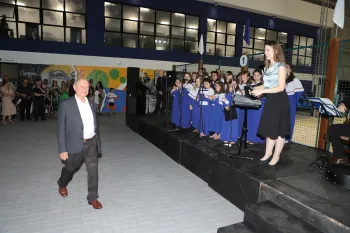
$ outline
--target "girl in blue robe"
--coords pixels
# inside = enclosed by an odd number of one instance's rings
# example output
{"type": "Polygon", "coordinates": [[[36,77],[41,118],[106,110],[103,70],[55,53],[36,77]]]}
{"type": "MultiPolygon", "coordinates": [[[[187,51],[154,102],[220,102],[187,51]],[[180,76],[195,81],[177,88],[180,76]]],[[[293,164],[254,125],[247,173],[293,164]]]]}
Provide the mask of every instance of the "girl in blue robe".
{"type": "Polygon", "coordinates": [[[290,135],[286,137],[286,141],[292,141],[292,139],[295,123],[296,115],[296,111],[297,105],[300,99],[304,92],[304,89],[299,79],[297,79],[293,73],[291,65],[287,64],[287,73],[288,77],[286,81],[286,91],[288,95],[290,103],[291,123],[291,135],[290,135]]]}
{"type": "Polygon", "coordinates": [[[198,104],[197,105],[198,99],[198,93],[200,88],[201,82],[200,78],[196,76],[195,83],[192,88],[193,89],[189,92],[189,96],[191,100],[190,107],[191,112],[192,126],[194,129],[194,131],[192,132],[198,133],[200,118],[200,108],[198,104]]]}
{"type": "MultiPolygon", "coordinates": [[[[247,111],[248,115],[247,120],[248,121],[247,125],[248,129],[247,136],[247,141],[249,144],[266,142],[265,141],[265,139],[260,137],[261,136],[257,135],[257,131],[259,126],[260,120],[264,105],[265,101],[265,98],[261,98],[260,101],[261,101],[261,105],[260,107],[256,109],[256,108],[252,109],[252,108],[247,111]]],[[[255,71],[254,69],[253,76],[254,80],[252,84],[252,87],[256,86],[260,86],[262,83],[262,72],[260,69],[256,69],[255,71]]]]}
{"type": "MultiPolygon", "coordinates": [[[[222,127],[220,136],[220,140],[223,141],[225,146],[229,146],[230,147],[237,142],[238,138],[238,136],[240,133],[238,129],[238,121],[239,119],[235,119],[228,121],[227,122],[224,118],[223,120],[222,127]]],[[[229,83],[227,83],[227,94],[226,94],[224,99],[223,100],[223,106],[226,110],[230,110],[230,108],[232,108],[233,102],[233,94],[241,94],[239,90],[236,93],[234,85],[238,86],[234,80],[233,82],[229,83]]],[[[231,109],[234,111],[235,109],[231,109]]],[[[237,117],[238,118],[238,114],[237,117]]]]}
{"type": "Polygon", "coordinates": [[[181,106],[182,112],[181,127],[184,128],[190,128],[191,126],[192,113],[190,107],[192,100],[190,96],[189,95],[191,88],[192,90],[192,85],[190,82],[190,78],[191,80],[189,73],[185,73],[184,78],[184,84],[183,82],[182,87],[180,90],[180,95],[182,98],[181,106]]]}
{"type": "Polygon", "coordinates": [[[199,90],[199,99],[197,103],[200,108],[200,122],[199,127],[200,135],[201,137],[208,136],[209,134],[209,114],[210,108],[209,103],[210,101],[209,96],[215,95],[214,94],[214,90],[210,87],[211,81],[210,83],[210,79],[206,78],[203,81],[203,86],[204,86],[203,90],[199,90]]]}
{"type": "Polygon", "coordinates": [[[171,121],[175,126],[179,127],[180,125],[180,93],[179,89],[181,88],[181,83],[180,79],[176,79],[175,83],[171,92],[171,96],[173,97],[172,110],[172,121],[171,121]]]}
{"type": "Polygon", "coordinates": [[[220,135],[224,116],[223,100],[225,96],[224,86],[223,82],[219,81],[215,83],[215,93],[217,93],[213,96],[209,97],[211,99],[210,103],[211,107],[210,113],[209,130],[215,133],[209,137],[217,140],[220,139],[220,135]]]}

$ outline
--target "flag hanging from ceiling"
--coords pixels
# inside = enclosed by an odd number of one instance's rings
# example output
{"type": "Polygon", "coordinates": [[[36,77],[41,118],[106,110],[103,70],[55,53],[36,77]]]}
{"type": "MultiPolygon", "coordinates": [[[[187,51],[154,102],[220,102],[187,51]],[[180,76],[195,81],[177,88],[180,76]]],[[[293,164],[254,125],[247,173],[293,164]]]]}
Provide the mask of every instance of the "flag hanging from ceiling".
{"type": "Polygon", "coordinates": [[[204,52],[203,34],[202,36],[201,34],[201,36],[198,48],[198,51],[202,56],[204,52]]]}
{"type": "Polygon", "coordinates": [[[244,40],[249,46],[250,44],[250,19],[248,18],[246,22],[244,33],[244,40]]]}
{"type": "Polygon", "coordinates": [[[337,2],[334,11],[333,18],[333,22],[338,26],[343,29],[344,27],[344,23],[345,11],[344,13],[345,4],[344,0],[337,0],[337,2]]]}

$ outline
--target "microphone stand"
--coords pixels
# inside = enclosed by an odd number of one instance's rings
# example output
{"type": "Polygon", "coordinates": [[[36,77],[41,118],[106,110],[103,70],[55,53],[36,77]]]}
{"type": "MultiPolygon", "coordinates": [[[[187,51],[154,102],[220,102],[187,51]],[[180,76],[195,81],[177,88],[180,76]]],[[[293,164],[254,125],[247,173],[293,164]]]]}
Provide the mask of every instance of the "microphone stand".
{"type": "Polygon", "coordinates": [[[201,84],[198,91],[197,95],[196,100],[199,101],[200,111],[199,110],[200,114],[200,117],[198,131],[198,135],[194,137],[197,137],[199,141],[200,139],[201,141],[201,136],[200,136],[202,128],[202,117],[203,119],[202,114],[203,116],[202,110],[203,110],[202,108],[203,102],[204,101],[200,100],[200,95],[202,95],[201,97],[205,96],[204,95],[204,89],[203,91],[204,87],[203,84],[201,84]]]}

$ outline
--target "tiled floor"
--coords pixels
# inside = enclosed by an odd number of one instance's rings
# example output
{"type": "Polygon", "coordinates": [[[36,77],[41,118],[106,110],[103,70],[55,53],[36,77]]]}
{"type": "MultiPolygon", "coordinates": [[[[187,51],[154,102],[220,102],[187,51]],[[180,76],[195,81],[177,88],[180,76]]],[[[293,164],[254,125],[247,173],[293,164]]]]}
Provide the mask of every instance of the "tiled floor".
{"type": "Polygon", "coordinates": [[[56,182],[62,166],[58,157],[56,139],[56,121],[51,119],[45,122],[19,122],[9,125],[0,125],[0,233],[79,233],[101,232],[109,233],[215,233],[218,227],[243,221],[243,213],[207,186],[207,184],[169,158],[165,154],[129,129],[125,126],[123,116],[101,116],[100,120],[103,149],[103,157],[99,162],[99,199],[104,206],[102,210],[95,210],[87,204],[86,198],[87,190],[87,175],[84,164],[68,187],[69,197],[63,198],[58,194],[56,182]]]}

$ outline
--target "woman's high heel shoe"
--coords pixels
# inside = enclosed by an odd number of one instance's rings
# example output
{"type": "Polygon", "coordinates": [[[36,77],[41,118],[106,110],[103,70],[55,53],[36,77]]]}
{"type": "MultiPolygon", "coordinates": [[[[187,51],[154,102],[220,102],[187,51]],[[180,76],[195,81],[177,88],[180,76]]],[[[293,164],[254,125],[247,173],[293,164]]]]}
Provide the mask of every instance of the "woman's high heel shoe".
{"type": "Polygon", "coordinates": [[[261,160],[260,158],[259,163],[262,164],[266,164],[270,162],[273,156],[271,155],[268,159],[265,160],[261,160]]]}

